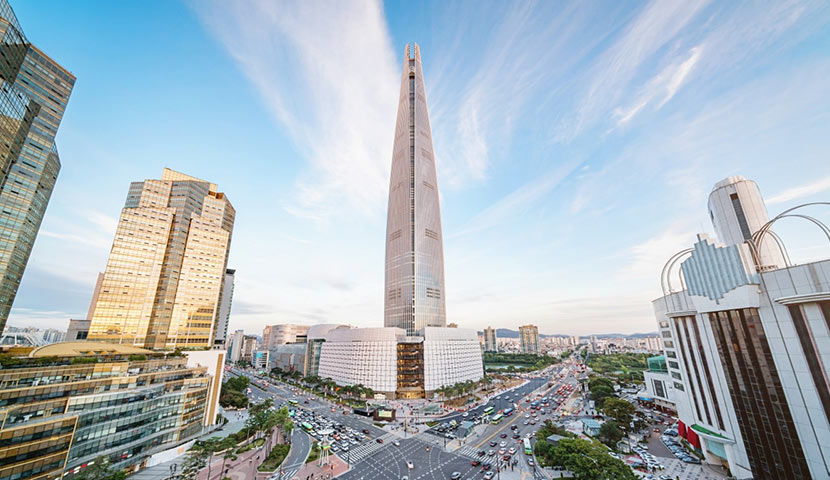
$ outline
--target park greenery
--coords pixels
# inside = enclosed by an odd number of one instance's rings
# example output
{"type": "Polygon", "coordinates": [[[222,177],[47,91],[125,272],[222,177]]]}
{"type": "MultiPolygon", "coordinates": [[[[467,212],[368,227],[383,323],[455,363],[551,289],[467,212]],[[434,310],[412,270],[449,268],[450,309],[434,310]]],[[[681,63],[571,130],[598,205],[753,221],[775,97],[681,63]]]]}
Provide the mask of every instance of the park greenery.
{"type": "Polygon", "coordinates": [[[483,360],[486,368],[496,366],[508,366],[504,368],[498,370],[507,373],[518,372],[529,372],[542,369],[548,366],[559,362],[560,358],[555,356],[539,355],[524,353],[506,353],[484,352],[483,360]]]}
{"type": "Polygon", "coordinates": [[[264,461],[258,468],[259,471],[267,472],[271,472],[277,469],[288,455],[291,446],[287,444],[279,444],[274,447],[264,461]]]}
{"type": "Polygon", "coordinates": [[[223,408],[227,408],[231,407],[236,408],[247,408],[248,404],[248,399],[244,392],[249,384],[248,378],[244,376],[238,376],[229,379],[223,383],[220,395],[220,404],[223,408]]]}
{"type": "Polygon", "coordinates": [[[588,387],[590,391],[591,400],[593,400],[597,409],[601,409],[606,399],[615,397],[614,382],[607,378],[597,375],[591,375],[588,380],[588,387]]]}
{"type": "Polygon", "coordinates": [[[617,422],[613,420],[608,420],[601,425],[598,438],[601,442],[610,448],[616,450],[618,442],[622,440],[624,436],[624,432],[619,426],[617,422]]]}
{"type": "Polygon", "coordinates": [[[647,359],[652,355],[641,353],[615,353],[602,355],[592,354],[587,355],[586,364],[595,372],[602,375],[611,376],[615,377],[619,382],[633,382],[638,383],[643,381],[643,371],[648,369],[647,359]]]}
{"type": "MultiPolygon", "coordinates": [[[[218,454],[222,454],[222,462],[221,471],[224,471],[226,460],[236,460],[238,455],[260,445],[265,445],[265,451],[269,451],[271,447],[285,450],[286,456],[288,449],[286,443],[294,427],[290,417],[288,408],[284,407],[274,411],[272,399],[268,399],[263,402],[251,406],[244,428],[223,438],[213,437],[203,440],[196,441],[189,451],[183,465],[182,475],[187,479],[195,479],[199,471],[207,467],[210,479],[212,466],[211,459],[218,454]],[[273,446],[275,429],[277,433],[275,446],[273,446]]],[[[279,452],[273,455],[269,454],[267,458],[279,465],[285,455],[279,458],[279,452]]]]}
{"type": "Polygon", "coordinates": [[[340,386],[330,378],[322,378],[316,375],[304,377],[299,371],[285,371],[275,366],[270,373],[271,377],[283,382],[305,389],[323,397],[356,407],[365,406],[364,399],[373,398],[375,394],[374,390],[361,384],[340,386]]]}
{"type": "Polygon", "coordinates": [[[561,438],[555,446],[545,442],[546,447],[542,449],[538,448],[538,441],[536,450],[537,458],[543,458],[546,465],[560,466],[573,473],[574,477],[579,480],[637,480],[638,478],[624,462],[608,455],[606,447],[601,444],[577,438],[561,438]]]}

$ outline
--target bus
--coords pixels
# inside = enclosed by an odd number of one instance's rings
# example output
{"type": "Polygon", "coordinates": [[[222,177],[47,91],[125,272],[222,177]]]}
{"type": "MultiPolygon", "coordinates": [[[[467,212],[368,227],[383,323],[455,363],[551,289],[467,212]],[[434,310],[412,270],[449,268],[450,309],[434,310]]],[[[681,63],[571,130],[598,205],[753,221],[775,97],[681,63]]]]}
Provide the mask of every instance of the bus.
{"type": "Polygon", "coordinates": [[[493,406],[488,406],[483,410],[483,414],[486,415],[491,415],[494,411],[495,410],[493,406]]]}
{"type": "Polygon", "coordinates": [[[506,408],[505,410],[504,408],[503,414],[505,417],[509,416],[513,413],[514,409],[512,408],[506,408]]]}
{"type": "Polygon", "coordinates": [[[291,399],[287,402],[292,405],[297,405],[298,403],[298,401],[294,399],[291,399]]]}
{"type": "Polygon", "coordinates": [[[310,433],[313,431],[313,427],[308,423],[307,422],[303,422],[301,425],[301,427],[309,433],[310,433]]]}
{"type": "Polygon", "coordinates": [[[491,421],[492,424],[497,424],[501,422],[501,420],[505,417],[501,414],[494,415],[491,421]]]}
{"type": "Polygon", "coordinates": [[[532,450],[531,443],[529,438],[524,438],[523,443],[524,447],[524,451],[526,455],[532,455],[532,450]]]}

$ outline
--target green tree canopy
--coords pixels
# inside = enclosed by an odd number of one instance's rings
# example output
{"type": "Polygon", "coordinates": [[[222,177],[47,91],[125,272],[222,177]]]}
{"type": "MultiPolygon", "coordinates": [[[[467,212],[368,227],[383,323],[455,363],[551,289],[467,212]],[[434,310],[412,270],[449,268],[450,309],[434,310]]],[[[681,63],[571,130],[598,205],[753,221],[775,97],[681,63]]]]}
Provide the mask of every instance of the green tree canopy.
{"type": "Polygon", "coordinates": [[[617,398],[607,398],[603,405],[603,410],[606,415],[612,418],[620,425],[624,428],[628,428],[629,423],[631,422],[632,414],[636,411],[636,407],[628,401],[617,398]]]}
{"type": "Polygon", "coordinates": [[[550,449],[550,459],[554,465],[561,465],[574,474],[576,479],[585,480],[638,480],[638,478],[625,463],[608,455],[607,451],[604,446],[592,443],[586,440],[575,438],[566,438],[560,440],[556,446],[550,449]]]}

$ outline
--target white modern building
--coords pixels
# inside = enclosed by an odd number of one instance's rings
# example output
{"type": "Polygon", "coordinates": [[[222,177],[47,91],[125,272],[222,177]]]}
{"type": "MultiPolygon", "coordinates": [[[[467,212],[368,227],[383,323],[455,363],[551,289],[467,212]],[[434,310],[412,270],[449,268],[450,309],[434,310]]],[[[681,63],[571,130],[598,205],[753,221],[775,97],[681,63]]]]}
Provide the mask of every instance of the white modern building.
{"type": "Polygon", "coordinates": [[[664,295],[653,303],[663,342],[668,371],[679,418],[679,434],[710,463],[725,465],[736,479],[796,478],[830,479],[830,383],[826,372],[830,371],[830,260],[791,266],[783,244],[770,227],[780,216],[770,221],[756,184],[741,177],[730,177],[716,185],[709,199],[709,210],[719,241],[700,233],[695,245],[669,258],[661,279],[664,295]]]}
{"type": "Polygon", "coordinates": [[[404,329],[390,327],[378,328],[338,328],[328,331],[325,341],[321,343],[318,375],[323,378],[329,378],[342,385],[361,384],[391,398],[420,398],[431,395],[439,388],[461,382],[480,380],[484,373],[480,346],[475,330],[454,328],[426,327],[421,336],[407,336],[404,329]]]}
{"type": "Polygon", "coordinates": [[[235,269],[226,269],[223,281],[220,297],[216,328],[215,327],[214,346],[215,349],[226,349],[227,345],[228,337],[227,333],[233,297],[235,276],[235,269]]]}
{"type": "Polygon", "coordinates": [[[242,351],[245,335],[244,330],[236,330],[233,335],[230,339],[229,356],[228,360],[232,363],[239,362],[242,358],[242,351]]]}

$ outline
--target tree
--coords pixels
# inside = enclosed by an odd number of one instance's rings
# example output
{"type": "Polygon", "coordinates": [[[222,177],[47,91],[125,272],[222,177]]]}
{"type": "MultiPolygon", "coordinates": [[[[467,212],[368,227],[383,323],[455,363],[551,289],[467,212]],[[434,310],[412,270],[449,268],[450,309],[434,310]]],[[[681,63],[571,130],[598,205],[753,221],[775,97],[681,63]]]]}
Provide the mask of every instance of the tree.
{"type": "Polygon", "coordinates": [[[560,465],[573,473],[577,479],[584,480],[638,480],[638,478],[625,463],[608,455],[605,447],[599,444],[594,444],[586,440],[575,438],[564,438],[559,440],[556,446],[549,449],[547,460],[554,465],[560,465]]]}
{"type": "Polygon", "coordinates": [[[602,424],[600,429],[599,436],[599,440],[612,449],[616,449],[617,443],[623,438],[624,434],[615,421],[609,420],[602,424]]]}
{"type": "Polygon", "coordinates": [[[107,457],[99,457],[93,462],[89,462],[88,466],[82,470],[79,474],[73,477],[74,479],[81,480],[122,480],[126,479],[126,472],[112,468],[107,457]]]}
{"type": "Polygon", "coordinates": [[[631,421],[632,414],[636,411],[636,407],[628,401],[617,398],[607,398],[603,405],[603,410],[606,415],[614,419],[619,424],[626,429],[631,421]]]}

